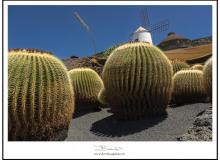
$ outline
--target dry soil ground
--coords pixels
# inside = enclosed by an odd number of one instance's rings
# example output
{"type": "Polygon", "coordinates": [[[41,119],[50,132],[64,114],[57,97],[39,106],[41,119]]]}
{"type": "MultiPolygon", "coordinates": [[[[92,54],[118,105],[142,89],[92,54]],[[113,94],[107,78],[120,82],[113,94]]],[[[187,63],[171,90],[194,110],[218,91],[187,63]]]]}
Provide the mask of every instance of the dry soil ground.
{"type": "Polygon", "coordinates": [[[112,113],[108,111],[110,109],[103,109],[98,112],[94,112],[86,113],[75,118],[71,121],[66,141],[176,141],[177,137],[187,132],[187,131],[193,124],[197,115],[211,106],[211,103],[198,103],[194,104],[186,105],[175,107],[169,107],[167,110],[168,114],[166,116],[154,118],[147,118],[143,120],[135,121],[121,122],[117,121],[113,118],[112,113]]]}

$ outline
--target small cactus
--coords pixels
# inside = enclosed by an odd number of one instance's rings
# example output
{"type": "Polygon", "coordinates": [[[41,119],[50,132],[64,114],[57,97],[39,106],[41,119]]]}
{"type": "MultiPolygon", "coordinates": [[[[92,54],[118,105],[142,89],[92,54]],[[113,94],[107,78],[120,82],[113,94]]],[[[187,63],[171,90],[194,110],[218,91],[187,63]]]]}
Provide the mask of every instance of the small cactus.
{"type": "Polygon", "coordinates": [[[88,107],[89,104],[92,108],[97,107],[98,107],[98,95],[100,91],[103,87],[103,83],[102,80],[98,74],[93,70],[89,68],[77,68],[69,71],[69,75],[71,79],[71,81],[73,85],[75,96],[76,105],[76,109],[77,111],[90,109],[88,107]]]}
{"type": "Polygon", "coordinates": [[[31,49],[17,49],[9,51],[8,80],[8,111],[9,113],[8,117],[9,121],[8,125],[9,131],[9,140],[51,140],[55,138],[56,134],[60,131],[67,130],[74,110],[74,94],[67,70],[63,63],[52,55],[47,52],[31,49]]]}
{"type": "Polygon", "coordinates": [[[111,54],[105,63],[102,75],[105,88],[105,95],[107,102],[111,109],[117,119],[139,119],[148,115],[155,115],[166,114],[166,108],[168,103],[170,99],[172,88],[172,75],[173,75],[171,63],[162,51],[156,47],[148,43],[144,42],[131,42],[122,45],[115,49],[111,54]]]}
{"type": "Polygon", "coordinates": [[[174,74],[179,71],[185,69],[190,69],[190,66],[186,63],[180,60],[176,59],[171,61],[173,69],[173,72],[174,74]]]}
{"type": "Polygon", "coordinates": [[[199,64],[196,64],[192,66],[191,69],[194,70],[201,70],[202,72],[203,68],[203,65],[199,64]]]}
{"type": "Polygon", "coordinates": [[[205,88],[209,97],[212,98],[212,58],[210,58],[205,64],[203,69],[204,77],[204,82],[205,88]]]}
{"type": "Polygon", "coordinates": [[[174,87],[172,95],[172,100],[175,104],[194,103],[199,102],[203,102],[206,100],[206,96],[205,89],[203,83],[204,83],[203,78],[203,72],[199,70],[180,70],[182,71],[178,71],[173,77],[174,85],[174,87]]]}

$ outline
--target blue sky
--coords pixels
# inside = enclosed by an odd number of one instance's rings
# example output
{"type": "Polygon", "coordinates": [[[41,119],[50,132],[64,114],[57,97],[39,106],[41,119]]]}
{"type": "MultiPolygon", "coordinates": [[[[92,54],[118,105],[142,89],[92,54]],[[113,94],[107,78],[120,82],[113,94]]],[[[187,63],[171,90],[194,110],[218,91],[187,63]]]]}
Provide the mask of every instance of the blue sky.
{"type": "MultiPolygon", "coordinates": [[[[85,29],[79,24],[73,16],[73,12],[77,11],[89,26],[94,35],[96,44],[97,52],[101,51],[113,45],[124,42],[129,41],[129,35],[141,25],[140,11],[146,6],[9,6],[9,48],[36,48],[53,52],[58,57],[64,59],[74,55],[82,57],[85,56],[92,55],[94,51],[93,50],[92,44],[85,29]]],[[[211,6],[147,6],[151,23],[154,24],[168,18],[170,25],[168,30],[162,33],[153,35],[153,40],[154,44],[157,44],[165,38],[169,32],[173,31],[180,35],[184,36],[190,39],[193,39],[212,35],[212,10],[211,6]]]]}

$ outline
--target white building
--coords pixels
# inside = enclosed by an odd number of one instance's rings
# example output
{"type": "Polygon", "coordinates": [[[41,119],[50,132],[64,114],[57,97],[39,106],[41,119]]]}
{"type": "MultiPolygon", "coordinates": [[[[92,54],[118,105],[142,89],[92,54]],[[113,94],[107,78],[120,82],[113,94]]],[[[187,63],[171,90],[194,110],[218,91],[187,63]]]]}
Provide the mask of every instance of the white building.
{"type": "Polygon", "coordinates": [[[132,34],[132,39],[131,37],[132,41],[134,41],[147,42],[151,44],[153,44],[151,34],[149,31],[141,26],[132,34]]]}

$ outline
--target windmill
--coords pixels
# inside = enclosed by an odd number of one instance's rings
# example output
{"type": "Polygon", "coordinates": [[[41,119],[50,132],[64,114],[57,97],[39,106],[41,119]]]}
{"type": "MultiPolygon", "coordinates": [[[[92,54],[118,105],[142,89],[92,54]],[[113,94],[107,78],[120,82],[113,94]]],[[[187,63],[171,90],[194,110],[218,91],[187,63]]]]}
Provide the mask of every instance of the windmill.
{"type": "Polygon", "coordinates": [[[74,16],[76,19],[84,29],[86,29],[89,34],[89,36],[91,40],[93,46],[94,52],[95,55],[96,51],[96,45],[94,37],[90,28],[81,17],[77,12],[74,12],[74,16]]]}
{"type": "Polygon", "coordinates": [[[142,26],[139,27],[136,31],[131,34],[131,41],[142,41],[147,42],[151,44],[153,44],[152,37],[151,35],[154,34],[163,32],[167,30],[168,30],[169,26],[169,21],[167,19],[159,22],[153,25],[150,24],[150,20],[147,7],[146,9],[141,10],[140,14],[142,22],[142,26]]]}

